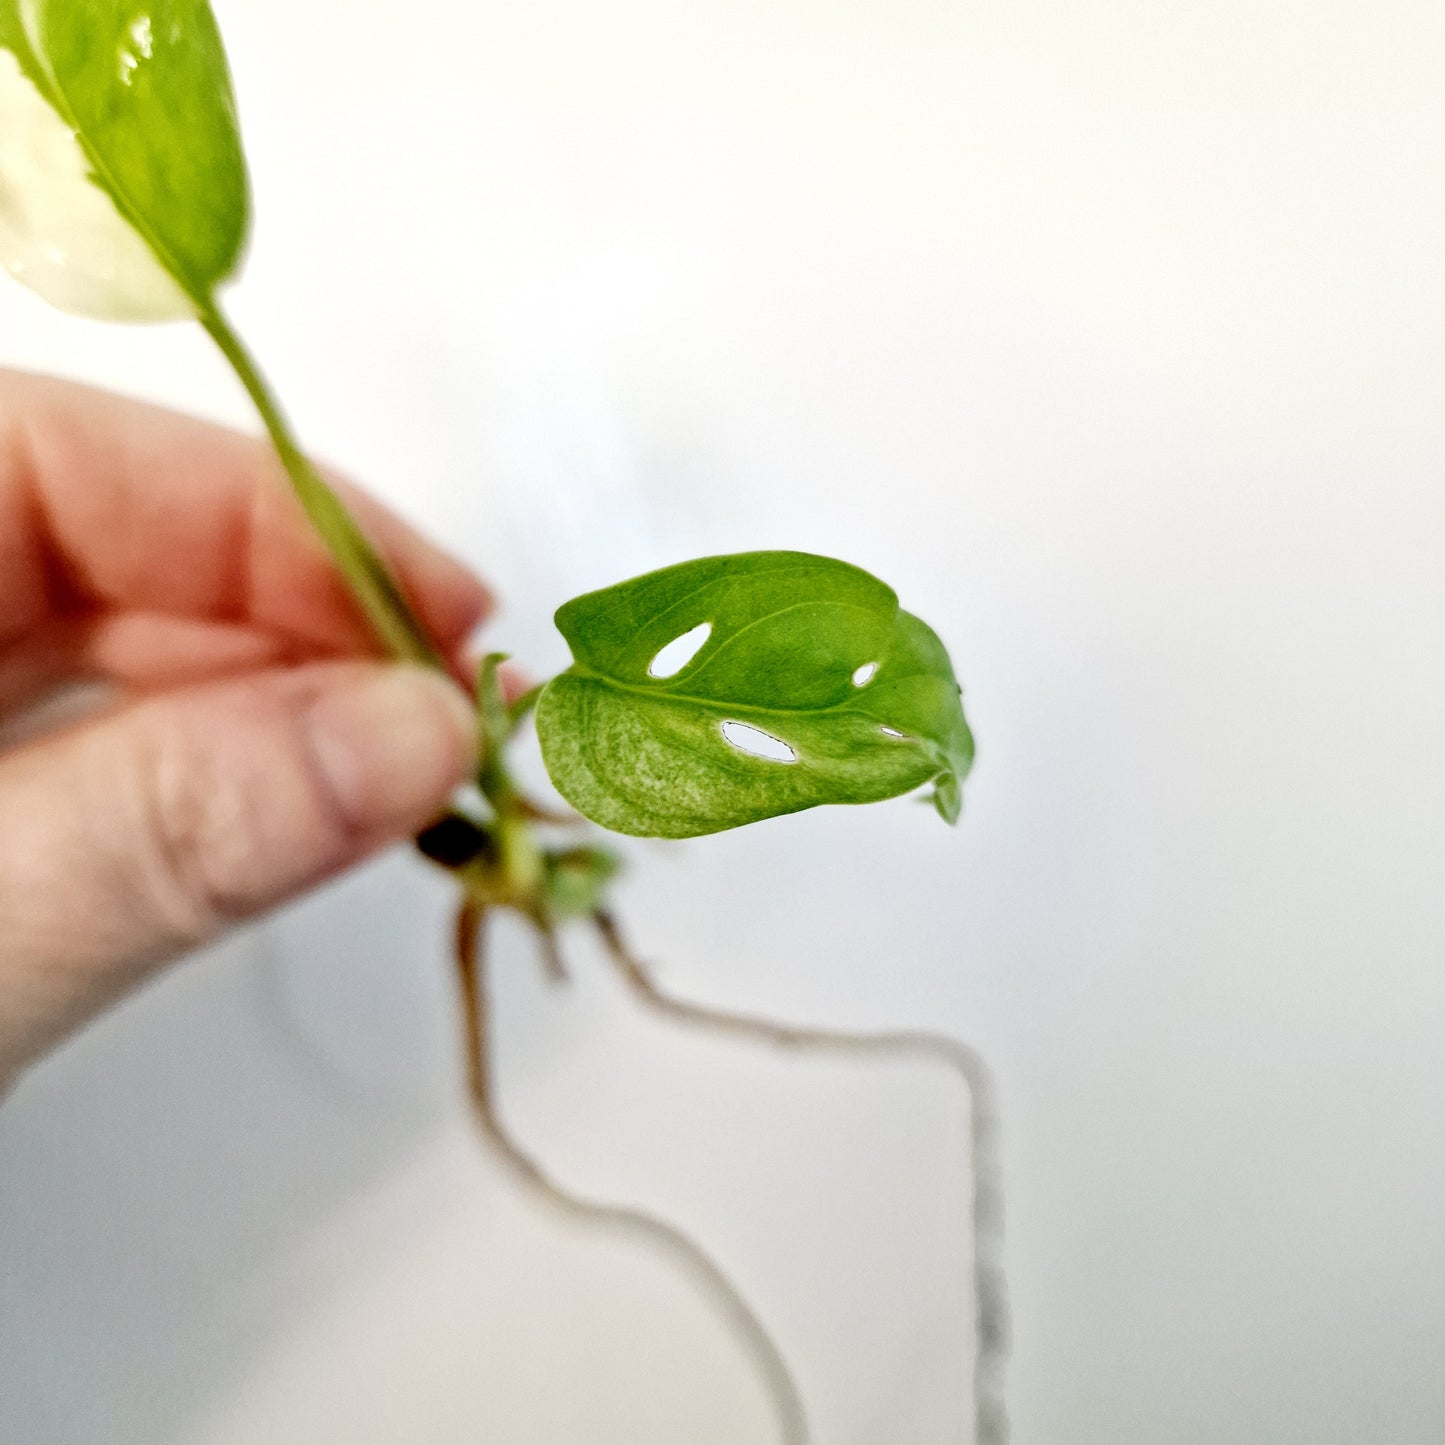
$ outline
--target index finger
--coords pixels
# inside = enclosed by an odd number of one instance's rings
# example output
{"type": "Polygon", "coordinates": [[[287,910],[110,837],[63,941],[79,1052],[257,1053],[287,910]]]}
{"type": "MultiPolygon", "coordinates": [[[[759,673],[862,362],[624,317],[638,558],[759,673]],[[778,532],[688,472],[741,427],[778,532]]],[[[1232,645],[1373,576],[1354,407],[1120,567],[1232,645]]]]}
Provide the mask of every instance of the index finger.
{"type": "MultiPolygon", "coordinates": [[[[265,444],[217,426],[71,383],[0,370],[0,649],[62,617],[133,611],[267,632],[302,652],[375,652],[378,645],[294,496],[279,463],[265,444]]],[[[378,503],[342,486],[357,519],[389,566],[439,650],[450,657],[491,608],[489,593],[468,569],[430,544],[378,503]]]]}

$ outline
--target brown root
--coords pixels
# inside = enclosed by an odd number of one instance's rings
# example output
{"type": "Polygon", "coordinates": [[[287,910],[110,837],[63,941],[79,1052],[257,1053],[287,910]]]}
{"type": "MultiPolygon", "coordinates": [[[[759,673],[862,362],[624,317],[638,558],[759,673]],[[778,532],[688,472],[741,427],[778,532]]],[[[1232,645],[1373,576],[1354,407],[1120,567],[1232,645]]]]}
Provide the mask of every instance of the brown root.
{"type": "Polygon", "coordinates": [[[1006,1445],[1010,1433],[1004,1394],[1004,1373],[1010,1342],[1009,1313],[1003,1261],[1003,1212],[997,1122],[990,1071],[976,1050],[948,1036],[918,1031],[862,1033],[795,1027],[748,1015],[698,1006],[663,993],[626,943],[612,915],[598,911],[593,919],[608,957],[631,992],[643,1005],[669,1019],[716,1034],[755,1040],[787,1051],[924,1059],[943,1063],[962,1076],[970,1101],[971,1218],[976,1341],[973,1385],[975,1445],[1006,1445]]]}
{"type": "Polygon", "coordinates": [[[519,1181],[555,1210],[572,1220],[626,1234],[667,1253],[686,1270],[705,1297],[711,1301],[746,1354],[752,1359],[763,1378],[777,1414],[784,1445],[808,1445],[809,1432],[799,1389],[783,1356],[764,1325],[727,1274],[694,1240],[666,1221],[637,1209],[593,1201],[575,1194],[556,1182],[507,1130],[497,1110],[492,1076],[485,940],[486,907],[467,899],[459,911],[456,929],[456,958],[463,1001],[469,1095],[483,1135],[519,1181]]]}

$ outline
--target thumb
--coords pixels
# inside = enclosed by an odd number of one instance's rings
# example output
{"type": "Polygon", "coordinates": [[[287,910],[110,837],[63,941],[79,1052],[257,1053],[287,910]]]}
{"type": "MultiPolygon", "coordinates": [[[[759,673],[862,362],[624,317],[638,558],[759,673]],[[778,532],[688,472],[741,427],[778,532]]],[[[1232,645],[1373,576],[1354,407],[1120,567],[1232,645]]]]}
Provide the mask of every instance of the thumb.
{"type": "Polygon", "coordinates": [[[140,701],[0,758],[0,1081],[160,963],[218,933],[224,926],[274,906],[427,822],[468,774],[474,753],[474,721],[462,692],[439,675],[400,665],[334,662],[222,681],[140,701]]]}

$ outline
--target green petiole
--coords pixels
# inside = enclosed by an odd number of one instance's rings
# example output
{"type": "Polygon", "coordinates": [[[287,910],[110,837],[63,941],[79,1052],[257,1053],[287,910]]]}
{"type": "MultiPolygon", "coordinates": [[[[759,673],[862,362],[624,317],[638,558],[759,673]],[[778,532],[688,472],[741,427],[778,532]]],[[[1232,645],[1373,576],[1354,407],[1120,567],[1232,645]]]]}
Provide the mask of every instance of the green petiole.
{"type": "Polygon", "coordinates": [[[444,660],[411,609],[398,583],[345,505],[301,449],[285,415],[253,357],[216,304],[212,301],[199,314],[198,320],[218,346],[253,401],[297,497],[359,605],[385,647],[396,659],[445,670],[444,660]]]}

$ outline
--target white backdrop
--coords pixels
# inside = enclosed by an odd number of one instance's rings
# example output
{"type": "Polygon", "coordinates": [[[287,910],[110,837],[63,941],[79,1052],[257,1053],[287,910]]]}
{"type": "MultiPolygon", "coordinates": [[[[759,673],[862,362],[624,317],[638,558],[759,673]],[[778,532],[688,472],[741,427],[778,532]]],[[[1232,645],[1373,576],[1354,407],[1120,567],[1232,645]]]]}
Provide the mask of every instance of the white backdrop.
{"type": "MultiPolygon", "coordinates": [[[[315,449],[361,476],[497,581],[508,610],[489,635],[543,673],[566,658],[549,613],[572,593],[699,552],[790,545],[849,558],[885,577],[952,645],[981,747],[957,834],[909,803],[806,815],[683,847],[636,847],[622,902],[637,936],[678,992],[801,1020],[946,1027],[990,1056],[1002,1087],[1016,1346],[1009,1382],[1017,1441],[1429,1445],[1445,1436],[1445,903],[1445,565],[1444,30],[1436,6],[1256,0],[948,5],[939,0],[549,0],[522,8],[481,0],[220,0],[255,177],[259,225],[234,309],[315,449]]],[[[575,1445],[768,1441],[774,1427],[743,1359],[665,1262],[537,1212],[478,1149],[457,1098],[441,884],[398,855],[168,977],[47,1062],[0,1109],[0,1438],[22,1445],[575,1445]]],[[[969,1336],[958,1093],[925,1072],[779,1063],[638,1019],[580,939],[570,991],[542,986],[518,933],[506,941],[502,1094],[514,1127],[574,1185],[650,1204],[697,1231],[741,1278],[799,1370],[822,1445],[935,1445],[963,1437],[969,1336]]],[[[10,286],[0,290],[0,361],[89,379],[249,426],[242,398],[198,333],[112,329],[62,319],[10,286]]]]}

